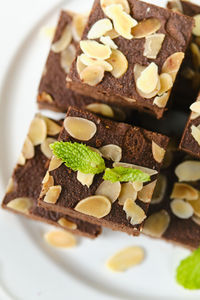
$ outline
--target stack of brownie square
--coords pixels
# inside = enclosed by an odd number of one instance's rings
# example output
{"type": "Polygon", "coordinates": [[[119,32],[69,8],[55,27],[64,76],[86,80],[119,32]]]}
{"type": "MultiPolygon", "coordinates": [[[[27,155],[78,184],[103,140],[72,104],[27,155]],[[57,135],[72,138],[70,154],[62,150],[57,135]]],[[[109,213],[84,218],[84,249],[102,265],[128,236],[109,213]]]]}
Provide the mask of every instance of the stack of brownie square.
{"type": "MultiPolygon", "coordinates": [[[[166,9],[137,0],[95,0],[89,16],[65,11],[61,12],[49,55],[40,82],[37,100],[38,108],[67,113],[64,120],[56,121],[37,113],[32,121],[18,161],[8,185],[2,206],[14,212],[21,213],[28,217],[55,225],[79,235],[95,238],[101,233],[101,226],[106,227],[137,236],[144,229],[144,233],[150,236],[169,240],[190,248],[196,248],[200,243],[200,199],[198,190],[200,186],[200,172],[196,171],[200,163],[197,159],[187,157],[176,145],[172,147],[168,137],[160,133],[134,126],[136,110],[140,112],[139,118],[144,118],[147,113],[160,120],[164,114],[180,97],[180,87],[186,78],[180,75],[179,69],[191,70],[191,54],[188,54],[189,48],[195,53],[195,59],[199,62],[198,70],[192,71],[199,74],[200,58],[199,44],[200,34],[200,8],[184,1],[171,1],[166,9]]],[[[193,104],[199,85],[194,76],[187,82],[192,92],[185,105],[191,107],[192,113],[182,139],[181,148],[196,156],[200,156],[200,106],[198,101],[193,104]]]]}

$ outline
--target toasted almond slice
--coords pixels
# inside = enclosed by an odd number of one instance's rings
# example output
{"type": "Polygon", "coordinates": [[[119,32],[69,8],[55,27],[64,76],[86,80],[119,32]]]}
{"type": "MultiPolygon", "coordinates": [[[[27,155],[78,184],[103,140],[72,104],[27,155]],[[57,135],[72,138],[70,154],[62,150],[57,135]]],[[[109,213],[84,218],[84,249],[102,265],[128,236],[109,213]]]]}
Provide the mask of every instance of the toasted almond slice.
{"type": "Polygon", "coordinates": [[[176,167],[175,172],[176,176],[177,176],[179,181],[187,181],[185,182],[191,181],[195,181],[200,180],[200,162],[198,161],[193,161],[189,160],[181,163],[176,167]]]}
{"type": "Polygon", "coordinates": [[[145,19],[140,22],[134,27],[133,27],[132,31],[131,31],[134,38],[143,38],[154,33],[160,29],[161,25],[161,23],[159,19],[155,18],[148,18],[150,19],[145,19]]]}
{"type": "Polygon", "coordinates": [[[116,272],[121,272],[125,271],[130,268],[141,263],[143,261],[144,257],[144,251],[141,247],[135,246],[131,246],[133,247],[128,247],[116,253],[116,254],[109,258],[109,259],[106,263],[106,265],[111,271],[116,272]]]}
{"type": "Polygon", "coordinates": [[[76,205],[75,210],[84,214],[98,218],[102,218],[110,213],[111,207],[111,203],[108,198],[104,196],[97,195],[95,196],[91,196],[82,200],[76,205]]]}
{"type": "Polygon", "coordinates": [[[132,28],[137,25],[137,21],[124,11],[122,5],[118,4],[113,4],[111,5],[106,7],[105,10],[106,15],[112,20],[114,25],[114,29],[123,37],[127,39],[132,39],[133,37],[131,33],[131,28],[132,28]]]}
{"type": "Polygon", "coordinates": [[[43,201],[47,203],[55,204],[57,201],[60,195],[62,189],[60,185],[55,185],[57,186],[51,186],[48,190],[45,197],[44,197],[43,201]]]}
{"type": "Polygon", "coordinates": [[[135,181],[137,182],[132,182],[132,184],[136,192],[140,191],[141,189],[142,191],[143,186],[143,182],[141,182],[137,181],[139,182],[135,181]]]}
{"type": "Polygon", "coordinates": [[[122,52],[118,50],[112,50],[112,53],[109,59],[107,59],[107,63],[108,62],[112,65],[113,69],[111,72],[111,73],[115,78],[119,78],[127,71],[128,67],[128,62],[126,58],[122,52]]]}
{"type": "Polygon", "coordinates": [[[84,118],[76,117],[66,117],[64,121],[64,126],[65,130],[69,133],[69,135],[76,139],[84,141],[88,141],[89,140],[96,134],[97,128],[95,123],[91,121],[84,118]]]}
{"type": "Polygon", "coordinates": [[[27,136],[24,143],[22,151],[22,154],[25,159],[29,159],[33,158],[35,154],[35,150],[33,145],[31,141],[28,136],[27,136]]]}
{"type": "Polygon", "coordinates": [[[157,107],[162,108],[166,107],[170,94],[169,90],[168,92],[167,92],[160,96],[156,96],[154,99],[153,104],[159,106],[157,107]]]}
{"type": "Polygon", "coordinates": [[[155,160],[156,161],[159,163],[161,163],[164,157],[166,151],[161,147],[153,141],[152,142],[152,153],[155,160]]]}
{"type": "Polygon", "coordinates": [[[198,14],[193,17],[195,22],[195,27],[194,25],[193,30],[192,33],[196,36],[200,36],[200,14],[198,14]]]}
{"type": "Polygon", "coordinates": [[[137,169],[143,171],[145,173],[149,174],[151,176],[156,175],[158,172],[155,170],[148,168],[143,167],[138,165],[131,164],[119,162],[114,162],[113,165],[113,167],[118,167],[122,166],[123,167],[137,169]]]}
{"type": "Polygon", "coordinates": [[[50,149],[49,145],[55,142],[56,140],[52,138],[46,138],[42,143],[40,147],[41,148],[41,152],[49,159],[51,158],[53,154],[51,149],[50,149]]]}
{"type": "Polygon", "coordinates": [[[115,182],[113,183],[110,181],[105,180],[99,185],[95,193],[97,195],[101,195],[107,197],[113,204],[118,198],[121,190],[121,186],[120,182],[115,182]]]}
{"type": "Polygon", "coordinates": [[[120,205],[124,205],[124,204],[128,198],[134,202],[137,198],[137,192],[134,187],[134,185],[130,182],[128,182],[126,183],[121,184],[121,190],[120,194],[118,198],[118,202],[120,205]]]}
{"type": "Polygon", "coordinates": [[[132,199],[127,199],[124,204],[123,209],[126,213],[127,220],[128,219],[130,219],[130,223],[134,226],[134,225],[141,224],[144,220],[146,217],[146,216],[142,208],[135,203],[132,199]]]}
{"type": "Polygon", "coordinates": [[[189,204],[193,207],[194,213],[196,216],[200,217],[200,195],[197,200],[188,201],[189,204]]]}
{"type": "Polygon", "coordinates": [[[88,146],[91,150],[97,153],[101,156],[102,156],[101,151],[100,153],[99,149],[89,146],[88,146]]]}
{"type": "Polygon", "coordinates": [[[192,125],[191,128],[191,134],[198,144],[199,146],[200,144],[200,128],[194,125],[192,125]]]}
{"type": "Polygon", "coordinates": [[[110,47],[101,44],[96,41],[87,40],[84,40],[80,41],[80,46],[82,51],[88,56],[92,58],[99,59],[100,59],[104,60],[109,58],[111,54],[111,50],[110,47]]]}
{"type": "Polygon", "coordinates": [[[199,117],[200,115],[199,113],[192,112],[190,116],[190,119],[193,120],[199,117]]]}
{"type": "Polygon", "coordinates": [[[11,177],[8,182],[8,184],[6,188],[6,193],[10,193],[14,191],[14,182],[13,177],[11,177]]]}
{"type": "Polygon", "coordinates": [[[61,127],[60,125],[59,125],[55,122],[46,117],[43,117],[43,118],[45,121],[47,128],[47,135],[49,135],[54,136],[60,133],[61,127]]]}
{"type": "Polygon", "coordinates": [[[63,217],[62,217],[57,221],[59,225],[68,229],[74,230],[77,229],[77,224],[71,221],[70,221],[67,219],[63,217]]]}
{"type": "Polygon", "coordinates": [[[7,205],[7,207],[16,211],[20,212],[24,214],[28,214],[30,209],[32,208],[33,204],[33,203],[32,199],[25,197],[18,197],[20,198],[16,198],[10,201],[7,205]]]}
{"type": "Polygon", "coordinates": [[[86,66],[97,65],[101,66],[105,71],[112,71],[113,68],[111,64],[104,60],[97,59],[91,58],[84,54],[81,54],[80,57],[81,62],[86,66]]]}
{"type": "Polygon", "coordinates": [[[172,11],[179,12],[183,13],[183,9],[182,4],[180,0],[173,0],[175,1],[170,1],[169,4],[170,4],[170,8],[172,11]]]}
{"type": "Polygon", "coordinates": [[[21,152],[18,158],[17,163],[18,164],[22,166],[25,165],[26,160],[22,153],[21,152]]]}
{"type": "Polygon", "coordinates": [[[51,49],[53,52],[58,53],[59,53],[66,49],[69,45],[72,39],[71,25],[67,25],[63,31],[61,36],[59,40],[52,44],[51,49]]]}
{"type": "Polygon", "coordinates": [[[74,236],[70,233],[66,231],[57,230],[55,231],[51,231],[45,234],[44,238],[46,242],[50,245],[54,247],[61,248],[70,248],[76,246],[76,240],[74,236]]]}
{"type": "Polygon", "coordinates": [[[115,162],[119,162],[121,159],[122,155],[122,151],[121,147],[118,146],[113,144],[110,144],[106,145],[100,148],[99,149],[102,154],[102,156],[108,159],[110,159],[115,162]]]}
{"type": "Polygon", "coordinates": [[[76,14],[73,16],[72,27],[72,33],[73,39],[77,42],[79,42],[82,36],[85,26],[87,22],[88,17],[86,15],[82,14],[76,14]]]}
{"type": "Polygon", "coordinates": [[[138,199],[145,203],[149,203],[151,200],[155,186],[156,186],[156,180],[152,182],[144,186],[143,185],[142,191],[141,189],[138,193],[138,199]]]}
{"type": "Polygon", "coordinates": [[[101,65],[97,65],[93,64],[95,65],[88,66],[80,73],[80,77],[83,82],[91,86],[95,86],[101,82],[104,76],[104,69],[101,65]]]}
{"type": "Polygon", "coordinates": [[[66,48],[66,49],[61,52],[60,61],[61,66],[66,73],[69,73],[70,68],[72,63],[75,58],[76,52],[75,46],[72,44],[70,45],[66,48]]]}
{"type": "Polygon", "coordinates": [[[145,37],[144,51],[143,54],[146,57],[150,59],[156,59],[157,56],[162,47],[162,44],[164,40],[165,36],[164,34],[160,33],[156,34],[153,34],[145,37]]]}
{"type": "Polygon", "coordinates": [[[42,197],[47,194],[48,191],[50,187],[54,186],[54,179],[52,175],[51,177],[48,171],[47,172],[42,182],[43,183],[42,187],[42,191],[41,192],[40,197],[42,197]]]}
{"type": "Polygon", "coordinates": [[[114,113],[112,108],[109,105],[100,103],[92,103],[88,105],[87,104],[86,109],[90,111],[101,115],[107,117],[112,118],[114,117],[114,113]]]}
{"type": "Polygon", "coordinates": [[[137,88],[141,91],[146,94],[148,94],[152,92],[156,89],[158,82],[159,78],[158,73],[158,66],[153,62],[152,62],[142,71],[140,77],[137,79],[136,84],[137,88]]]}
{"type": "Polygon", "coordinates": [[[45,139],[47,135],[47,128],[46,124],[44,120],[38,117],[35,117],[32,121],[30,126],[28,136],[31,141],[32,142],[34,146],[41,144],[45,139]]]}
{"type": "Polygon", "coordinates": [[[195,215],[194,216],[193,214],[192,219],[196,224],[200,226],[200,217],[199,217],[195,215]]]}
{"type": "Polygon", "coordinates": [[[42,101],[48,102],[49,103],[53,103],[54,101],[53,97],[49,94],[44,91],[39,95],[39,99],[42,101]]]}
{"type": "Polygon", "coordinates": [[[111,22],[108,18],[104,18],[97,21],[97,22],[93,24],[88,33],[87,38],[90,39],[97,39],[101,37],[108,31],[113,29],[113,27],[111,22]]]}
{"type": "Polygon", "coordinates": [[[107,32],[106,31],[106,36],[109,36],[112,40],[120,36],[119,35],[115,30],[116,29],[113,29],[111,30],[107,32]]]}
{"type": "Polygon", "coordinates": [[[62,160],[54,156],[51,158],[51,160],[49,166],[49,171],[52,171],[60,167],[63,162],[62,161],[62,160]]]}
{"type": "Polygon", "coordinates": [[[95,174],[85,174],[79,171],[77,173],[77,180],[83,185],[85,185],[89,188],[92,183],[93,183],[94,175],[95,174]]]}
{"type": "Polygon", "coordinates": [[[155,188],[154,189],[151,201],[151,204],[156,204],[160,203],[163,199],[164,198],[167,186],[167,180],[166,176],[162,175],[164,174],[159,174],[156,184],[155,188]]]}
{"type": "Polygon", "coordinates": [[[107,7],[114,4],[118,4],[122,5],[124,11],[128,13],[128,14],[130,13],[130,9],[129,4],[127,0],[101,0],[100,3],[101,3],[101,7],[105,14],[107,12],[105,11],[106,7],[107,7]]]}
{"type": "Polygon", "coordinates": [[[76,68],[79,75],[79,77],[81,73],[86,67],[87,66],[83,64],[80,58],[80,56],[78,56],[77,59],[76,64],[76,68]]]}
{"type": "Polygon", "coordinates": [[[179,218],[183,219],[187,219],[189,218],[193,215],[194,211],[192,206],[187,202],[181,199],[175,199],[171,201],[170,206],[173,213],[173,214],[179,218]]]}
{"type": "Polygon", "coordinates": [[[170,74],[173,80],[174,83],[176,76],[176,75],[179,69],[181,64],[184,57],[184,53],[182,52],[178,52],[174,53],[167,58],[162,67],[162,73],[166,73],[170,74]]]}
{"type": "Polygon", "coordinates": [[[115,49],[115,51],[118,47],[110,37],[111,36],[102,36],[100,39],[101,43],[103,43],[103,44],[108,46],[112,49],[115,49]]]}
{"type": "Polygon", "coordinates": [[[170,221],[170,217],[167,211],[163,209],[164,210],[162,210],[151,215],[145,220],[143,229],[143,233],[150,236],[157,238],[161,238],[167,229],[169,225],[170,221]]]}
{"type": "Polygon", "coordinates": [[[175,183],[173,187],[173,189],[170,198],[174,199],[175,198],[186,200],[197,200],[199,196],[198,190],[197,190],[190,185],[189,184],[181,183],[175,183]]]}
{"type": "Polygon", "coordinates": [[[192,103],[190,107],[190,110],[193,112],[200,114],[200,101],[195,101],[197,102],[192,103]]]}
{"type": "Polygon", "coordinates": [[[171,75],[170,75],[167,73],[162,73],[160,76],[160,81],[161,87],[159,91],[158,95],[161,95],[168,91],[172,88],[173,84],[172,78],[171,75]]]}
{"type": "Polygon", "coordinates": [[[44,178],[43,177],[42,184],[49,182],[48,181],[50,176],[49,171],[47,171],[44,178]]]}

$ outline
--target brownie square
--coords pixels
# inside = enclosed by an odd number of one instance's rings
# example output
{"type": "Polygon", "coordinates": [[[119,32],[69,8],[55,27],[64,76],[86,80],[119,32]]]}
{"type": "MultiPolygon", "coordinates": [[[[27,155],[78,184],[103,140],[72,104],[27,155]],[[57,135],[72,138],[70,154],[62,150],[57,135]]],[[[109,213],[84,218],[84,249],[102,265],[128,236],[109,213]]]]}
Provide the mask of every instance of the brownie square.
{"type": "Polygon", "coordinates": [[[105,1],[95,0],[90,16],[77,52],[77,58],[73,63],[67,81],[67,86],[72,89],[84,95],[93,95],[94,98],[104,100],[108,104],[118,100],[118,105],[125,105],[128,107],[148,112],[152,114],[158,118],[162,117],[167,105],[168,99],[178,71],[191,36],[193,22],[192,18],[188,17],[160,7],[136,0],[128,0],[125,8],[117,4],[117,13],[109,10],[111,6],[106,6],[105,1]],[[103,36],[94,40],[99,42],[94,47],[101,47],[105,52],[97,55],[95,50],[91,54],[91,42],[89,47],[81,42],[89,40],[88,33],[90,37],[95,37],[93,24],[97,27],[96,22],[106,18],[108,23],[112,18],[111,27],[113,23],[115,31],[115,35],[105,32],[103,36]],[[99,57],[105,57],[105,61],[110,63],[114,70],[101,73],[103,67],[97,67],[95,72],[94,66],[87,69],[83,63],[88,61],[82,55],[83,53],[90,56],[93,60],[99,57]],[[119,21],[126,17],[124,22],[127,33],[118,29],[119,21]],[[95,75],[91,78],[97,80],[97,83],[88,76],[92,71],[95,75]],[[102,48],[103,43],[107,43],[107,48],[102,48]],[[153,50],[158,49],[153,53],[149,49],[153,50]],[[104,2],[104,8],[100,7],[104,2]],[[105,41],[105,35],[109,41],[105,41]],[[108,39],[111,35],[112,40],[108,39]]]}
{"type": "MultiPolygon", "coordinates": [[[[44,133],[43,137],[37,141],[33,138],[35,142],[33,147],[29,136],[26,140],[19,160],[14,170],[11,178],[4,198],[2,203],[2,207],[16,213],[19,213],[29,218],[45,222],[57,226],[74,233],[92,238],[97,237],[101,232],[100,226],[94,225],[61,213],[54,212],[37,206],[37,200],[41,191],[42,181],[48,168],[48,164],[51,153],[49,151],[47,146],[49,142],[53,142],[58,136],[62,122],[58,122],[44,117],[40,115],[36,115],[35,119],[32,122],[32,128],[36,128],[38,125],[39,130],[44,133]],[[45,128],[47,129],[46,135],[45,137],[45,128]],[[43,140],[42,144],[38,144],[43,140]]],[[[35,137],[32,133],[32,137],[35,137]]]]}
{"type": "MultiPolygon", "coordinates": [[[[131,198],[136,196],[136,200],[135,204],[137,209],[142,212],[145,218],[154,188],[157,177],[168,142],[168,137],[123,123],[119,123],[106,119],[101,118],[89,112],[70,107],[68,111],[63,128],[59,137],[59,141],[68,142],[83,142],[83,138],[73,134],[67,126],[68,122],[82,122],[77,128],[82,127],[81,124],[88,123],[96,130],[90,138],[84,141],[85,145],[98,149],[98,151],[103,151],[101,147],[109,145],[120,148],[121,152],[120,162],[115,162],[114,166],[122,164],[131,164],[130,167],[139,168],[143,167],[145,172],[151,173],[150,182],[146,182],[138,188],[134,187],[129,194],[131,198]],[[157,157],[157,152],[154,147],[155,146],[163,153],[157,157]],[[149,192],[147,197],[142,195],[147,188],[149,192]]],[[[138,235],[142,227],[142,221],[132,226],[129,216],[126,216],[123,203],[119,204],[119,200],[121,196],[122,186],[124,189],[124,184],[117,183],[118,186],[111,187],[111,191],[115,193],[120,184],[120,189],[113,202],[110,211],[103,217],[97,217],[86,214],[76,210],[76,206],[81,200],[94,195],[100,185],[104,182],[102,178],[103,173],[97,174],[93,177],[92,182],[87,186],[77,178],[77,172],[73,171],[60,161],[56,168],[49,168],[49,174],[54,178],[54,185],[60,186],[60,195],[53,201],[47,201],[46,195],[42,194],[39,199],[38,205],[48,209],[76,217],[92,223],[108,227],[114,230],[118,230],[126,232],[133,235],[138,235]]],[[[113,164],[112,160],[105,159],[106,166],[112,168],[113,164]]],[[[84,134],[88,134],[89,129],[84,128],[84,134]]],[[[54,162],[54,157],[49,164],[54,162]]],[[[107,198],[110,204],[111,198],[107,198]]]]}

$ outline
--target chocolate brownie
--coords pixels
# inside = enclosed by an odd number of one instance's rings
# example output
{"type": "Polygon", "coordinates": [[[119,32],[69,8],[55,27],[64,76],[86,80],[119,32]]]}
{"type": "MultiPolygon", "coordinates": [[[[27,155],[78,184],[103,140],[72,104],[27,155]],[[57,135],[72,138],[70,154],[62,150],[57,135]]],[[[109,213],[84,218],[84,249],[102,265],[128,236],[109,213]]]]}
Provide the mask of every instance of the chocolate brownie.
{"type": "MultiPolygon", "coordinates": [[[[58,136],[61,126],[60,126],[62,122],[56,122],[40,115],[37,115],[35,119],[32,121],[28,136],[26,139],[19,161],[15,168],[7,189],[6,194],[3,200],[2,207],[11,211],[22,214],[29,218],[45,222],[65,229],[77,234],[93,238],[97,237],[101,232],[100,226],[94,225],[61,213],[54,212],[37,206],[37,199],[40,193],[42,184],[42,180],[44,177],[48,167],[48,163],[51,153],[48,144],[54,141],[58,136]],[[38,136],[40,131],[40,137],[38,136]]],[[[47,180],[45,184],[49,184],[47,180]]]]}
{"type": "Polygon", "coordinates": [[[199,195],[200,183],[200,175],[198,171],[195,175],[195,169],[200,167],[200,161],[196,160],[180,151],[176,150],[177,151],[171,151],[170,160],[170,165],[161,171],[149,208],[148,215],[143,228],[143,233],[156,238],[161,238],[167,241],[169,241],[191,249],[199,248],[200,243],[200,213],[199,209],[200,201],[199,195]]]}
{"type": "Polygon", "coordinates": [[[160,7],[136,0],[122,1],[122,4],[110,5],[110,2],[95,0],[90,16],[77,52],[77,57],[73,64],[67,79],[67,86],[72,89],[84,95],[93,95],[94,98],[103,100],[108,104],[118,100],[119,105],[125,105],[128,107],[148,112],[159,118],[163,116],[176,76],[185,54],[186,49],[190,39],[193,25],[193,19],[188,17],[160,7]]]}
{"type": "Polygon", "coordinates": [[[68,111],[63,128],[59,137],[59,141],[66,142],[79,142],[83,141],[88,146],[102,154],[105,159],[106,166],[111,168],[114,167],[135,168],[141,170],[150,175],[150,181],[143,184],[140,182],[129,182],[120,184],[120,181],[113,183],[108,180],[102,180],[102,173],[94,175],[83,174],[81,178],[79,173],[73,171],[59,160],[56,164],[53,157],[50,163],[49,172],[54,181],[54,189],[59,190],[56,197],[50,193],[42,193],[38,202],[39,206],[58,212],[65,213],[92,223],[108,227],[114,230],[119,230],[134,235],[138,235],[142,227],[142,222],[145,218],[154,188],[156,180],[165,152],[169,139],[165,136],[123,123],[119,123],[106,119],[101,118],[89,112],[70,107],[68,111]],[[97,202],[95,210],[99,213],[101,200],[104,206],[109,208],[105,216],[97,217],[93,214],[82,213],[77,207],[86,200],[82,199],[89,199],[90,205],[93,200],[97,202]],[[128,203],[134,207],[135,219],[127,207],[128,203]]]}

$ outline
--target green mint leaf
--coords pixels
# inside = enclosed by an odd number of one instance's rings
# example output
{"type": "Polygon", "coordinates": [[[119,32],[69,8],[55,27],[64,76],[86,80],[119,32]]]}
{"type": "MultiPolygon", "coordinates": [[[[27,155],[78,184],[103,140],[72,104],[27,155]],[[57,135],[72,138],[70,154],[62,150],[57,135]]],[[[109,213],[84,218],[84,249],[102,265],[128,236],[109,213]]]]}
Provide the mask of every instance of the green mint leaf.
{"type": "Polygon", "coordinates": [[[105,164],[104,160],[97,152],[93,151],[87,146],[83,144],[74,142],[75,143],[69,142],[56,142],[50,145],[51,150],[52,149],[54,156],[55,156],[63,161],[67,167],[68,167],[74,171],[79,171],[86,174],[98,174],[104,171],[105,169],[105,164]]]}
{"type": "Polygon", "coordinates": [[[137,169],[128,168],[120,166],[121,167],[117,167],[110,169],[111,168],[106,168],[103,178],[104,180],[108,180],[112,182],[120,181],[121,182],[137,181],[141,182],[145,182],[150,180],[150,176],[142,171],[137,169]]]}
{"type": "Polygon", "coordinates": [[[183,260],[182,260],[177,268],[176,277],[177,282],[184,287],[184,288],[193,290],[196,289],[200,289],[200,248],[196,250],[193,253],[183,260]]]}

